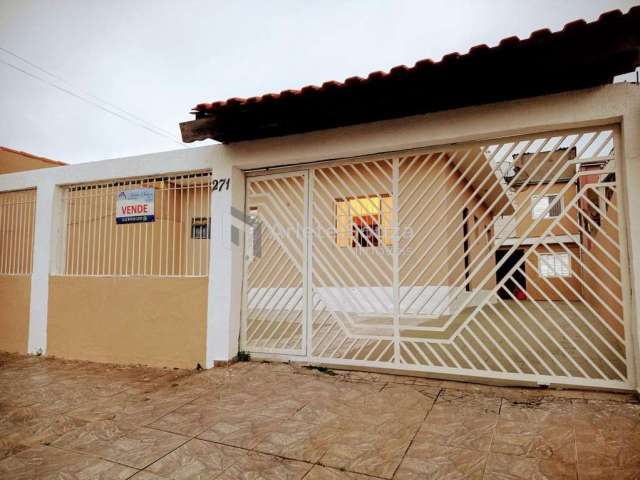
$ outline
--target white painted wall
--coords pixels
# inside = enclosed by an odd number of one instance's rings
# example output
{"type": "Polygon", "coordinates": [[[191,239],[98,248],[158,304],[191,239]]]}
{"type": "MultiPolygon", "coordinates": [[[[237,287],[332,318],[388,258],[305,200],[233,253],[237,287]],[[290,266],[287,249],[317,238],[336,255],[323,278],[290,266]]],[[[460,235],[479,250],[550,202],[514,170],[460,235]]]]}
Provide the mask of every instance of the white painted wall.
{"type": "MultiPolygon", "coordinates": [[[[219,235],[223,242],[211,241],[211,254],[207,343],[207,367],[217,360],[228,360],[236,354],[240,315],[242,252],[224,245],[230,234],[228,212],[232,205],[242,209],[244,197],[244,181],[241,169],[260,168],[383,153],[388,152],[566,128],[603,124],[622,123],[624,183],[627,194],[624,203],[631,256],[629,280],[634,293],[630,303],[629,331],[632,336],[628,347],[636,352],[640,351],[637,313],[640,309],[640,300],[635,293],[640,287],[640,88],[629,84],[618,84],[597,88],[523,100],[481,106],[277,138],[175,151],[32,171],[0,175],[0,191],[38,187],[34,266],[32,285],[29,351],[34,352],[39,348],[46,352],[46,316],[49,274],[55,258],[51,232],[59,227],[58,217],[60,208],[55,200],[56,186],[73,183],[98,181],[114,178],[152,175],[211,168],[216,178],[230,176],[232,180],[229,191],[219,192],[212,197],[214,240],[219,235]]],[[[640,383],[636,368],[636,386],[640,383]]]]}
{"type": "Polygon", "coordinates": [[[232,218],[230,212],[232,207],[240,211],[244,211],[244,173],[227,162],[214,170],[214,178],[231,178],[229,191],[216,192],[212,193],[212,232],[210,245],[211,251],[210,261],[206,350],[207,354],[206,363],[207,368],[213,367],[216,362],[223,362],[233,359],[238,352],[241,314],[241,298],[244,236],[240,235],[238,246],[232,242],[231,235],[232,218]]]}

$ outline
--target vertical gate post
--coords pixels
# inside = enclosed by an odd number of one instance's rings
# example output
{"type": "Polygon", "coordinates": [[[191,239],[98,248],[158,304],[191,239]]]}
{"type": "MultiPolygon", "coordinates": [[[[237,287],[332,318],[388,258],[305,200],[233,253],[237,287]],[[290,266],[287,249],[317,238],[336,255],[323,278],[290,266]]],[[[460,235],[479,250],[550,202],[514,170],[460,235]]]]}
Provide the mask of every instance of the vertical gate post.
{"type": "Polygon", "coordinates": [[[624,121],[622,125],[622,137],[623,147],[621,156],[623,177],[620,184],[624,187],[624,196],[623,200],[626,214],[625,218],[629,267],[629,286],[632,292],[630,318],[631,316],[631,343],[633,350],[629,356],[634,365],[628,365],[636,374],[629,380],[635,383],[635,389],[640,391],[640,321],[638,317],[640,313],[640,116],[637,111],[632,115],[625,115],[624,121]]]}
{"type": "Polygon", "coordinates": [[[38,185],[36,194],[35,225],[33,243],[33,266],[31,279],[30,309],[28,339],[28,353],[35,354],[46,354],[47,346],[47,327],[49,284],[49,277],[55,257],[55,253],[59,251],[59,246],[62,241],[61,236],[60,226],[63,213],[63,206],[60,200],[61,191],[52,183],[38,185]]]}
{"type": "Polygon", "coordinates": [[[399,187],[400,175],[399,164],[400,160],[396,157],[392,162],[392,204],[393,212],[392,216],[393,220],[392,230],[393,270],[393,277],[392,281],[393,291],[393,320],[394,342],[394,364],[400,364],[400,288],[400,265],[399,260],[400,252],[399,209],[399,187]]]}
{"type": "Polygon", "coordinates": [[[243,228],[233,216],[232,212],[244,212],[244,172],[229,165],[214,168],[214,178],[219,185],[228,178],[228,188],[223,187],[211,192],[211,233],[208,296],[206,339],[206,367],[210,368],[219,365],[223,365],[234,359],[238,351],[241,313],[241,298],[243,263],[244,243],[243,228]]]}

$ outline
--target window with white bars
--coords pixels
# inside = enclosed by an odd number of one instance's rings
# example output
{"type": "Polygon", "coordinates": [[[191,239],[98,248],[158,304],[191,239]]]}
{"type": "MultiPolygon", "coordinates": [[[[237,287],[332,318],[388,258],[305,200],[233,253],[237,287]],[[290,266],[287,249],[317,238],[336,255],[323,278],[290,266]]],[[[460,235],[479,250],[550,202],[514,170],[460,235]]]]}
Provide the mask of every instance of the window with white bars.
{"type": "Polygon", "coordinates": [[[153,276],[186,277],[208,275],[210,234],[209,229],[211,194],[211,171],[143,178],[114,180],[98,183],[68,186],[65,193],[66,229],[62,274],[70,276],[153,276]]]}
{"type": "Polygon", "coordinates": [[[543,254],[539,255],[539,266],[541,277],[570,277],[570,258],[568,253],[559,253],[557,254],[543,254]]]}
{"type": "Polygon", "coordinates": [[[0,193],[0,275],[29,275],[32,271],[32,266],[36,193],[35,189],[21,191],[5,192],[0,193]]]}
{"type": "Polygon", "coordinates": [[[562,212],[562,200],[560,199],[556,201],[558,195],[547,195],[542,197],[534,196],[532,199],[533,204],[532,213],[534,219],[543,218],[552,218],[559,217],[562,212]],[[549,209],[550,204],[553,206],[549,209]]]}

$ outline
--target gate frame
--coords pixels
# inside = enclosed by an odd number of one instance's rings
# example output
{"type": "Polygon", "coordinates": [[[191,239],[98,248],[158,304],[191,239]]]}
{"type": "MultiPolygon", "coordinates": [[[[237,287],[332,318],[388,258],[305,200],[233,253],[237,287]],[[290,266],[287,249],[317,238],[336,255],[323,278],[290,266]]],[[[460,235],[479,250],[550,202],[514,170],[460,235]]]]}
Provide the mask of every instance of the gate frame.
{"type": "MultiPolygon", "coordinates": [[[[313,246],[313,235],[306,235],[306,249],[309,254],[305,273],[307,288],[305,302],[307,309],[305,316],[306,353],[301,355],[262,351],[250,351],[258,358],[268,360],[304,362],[348,369],[355,367],[380,371],[419,375],[433,375],[463,379],[497,381],[510,383],[543,386],[553,385],[586,388],[597,388],[628,391],[635,386],[637,360],[632,322],[634,312],[632,289],[631,249],[627,241],[629,220],[626,214],[627,182],[623,167],[624,163],[622,125],[620,121],[602,121],[579,126],[567,126],[563,128],[552,128],[543,126],[525,133],[481,138],[466,141],[437,144],[409,149],[323,160],[295,165],[271,166],[267,170],[275,173],[257,173],[252,170],[244,170],[246,186],[253,179],[266,179],[305,173],[305,226],[310,225],[313,200],[314,169],[327,166],[351,164],[385,159],[392,161],[392,189],[394,218],[398,220],[399,168],[399,157],[437,151],[456,146],[470,147],[496,141],[505,142],[552,134],[578,133],[595,128],[610,128],[613,134],[616,181],[620,194],[620,202],[618,218],[623,311],[625,334],[625,364],[627,369],[626,382],[598,379],[489,371],[476,371],[443,366],[443,367],[401,364],[399,352],[401,341],[399,333],[399,301],[394,302],[393,328],[394,332],[394,362],[331,359],[323,357],[314,357],[312,346],[313,331],[311,305],[306,299],[312,298],[313,278],[312,258],[313,246]]],[[[398,299],[399,281],[398,256],[399,242],[393,241],[393,278],[394,298],[398,299]]],[[[243,308],[244,312],[245,287],[243,278],[243,308]]]]}

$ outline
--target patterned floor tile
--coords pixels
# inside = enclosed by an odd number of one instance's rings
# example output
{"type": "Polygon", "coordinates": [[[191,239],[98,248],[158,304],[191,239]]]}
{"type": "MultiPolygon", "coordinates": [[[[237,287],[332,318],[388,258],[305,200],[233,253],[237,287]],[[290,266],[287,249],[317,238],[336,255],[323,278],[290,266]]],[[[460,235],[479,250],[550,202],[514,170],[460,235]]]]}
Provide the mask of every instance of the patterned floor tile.
{"type": "Polygon", "coordinates": [[[88,424],[84,427],[68,433],[51,444],[55,447],[96,456],[136,468],[142,469],[175,449],[186,442],[189,438],[153,429],[124,424],[112,421],[96,421],[88,424]]]}
{"type": "Polygon", "coordinates": [[[130,478],[137,471],[131,468],[94,457],[42,446],[26,450],[0,461],[0,478],[7,480],[53,480],[57,479],[74,480],[124,480],[130,478]]]}
{"type": "Polygon", "coordinates": [[[243,448],[250,449],[254,448],[273,423],[273,419],[267,417],[263,417],[255,414],[249,415],[245,412],[234,414],[223,411],[218,413],[218,417],[209,425],[207,429],[198,435],[198,438],[206,440],[243,448]]]}
{"type": "Polygon", "coordinates": [[[375,478],[370,476],[339,470],[318,465],[315,465],[311,470],[304,478],[304,480],[371,480],[375,478]]]}
{"type": "Polygon", "coordinates": [[[161,477],[177,480],[216,478],[242,458],[248,453],[244,450],[195,439],[181,446],[150,466],[146,470],[161,477]]]}
{"type": "Polygon", "coordinates": [[[258,451],[265,453],[277,455],[288,458],[315,463],[324,455],[336,439],[339,430],[331,425],[318,425],[291,419],[273,420],[269,426],[265,426],[264,432],[253,448],[258,451]]]}
{"type": "Polygon", "coordinates": [[[252,480],[256,479],[265,480],[297,480],[301,479],[308,473],[312,466],[310,464],[252,452],[248,452],[247,455],[242,458],[236,463],[222,473],[216,480],[252,480]]]}
{"type": "Polygon", "coordinates": [[[480,394],[447,390],[440,394],[421,427],[414,441],[415,444],[424,445],[429,445],[433,444],[485,451],[489,450],[497,422],[501,399],[480,394]]]}
{"type": "Polygon", "coordinates": [[[580,477],[595,478],[604,471],[617,472],[623,478],[634,472],[640,479],[640,404],[628,404],[610,403],[598,401],[574,401],[575,415],[576,446],[580,477]]]}
{"type": "Polygon", "coordinates": [[[106,365],[0,353],[0,479],[125,479],[147,480],[199,478],[248,479],[365,480],[369,478],[426,479],[484,478],[489,479],[576,479],[640,479],[640,407],[630,395],[597,392],[489,386],[377,373],[339,371],[334,375],[300,366],[251,362],[203,372],[106,365]]]}
{"type": "Polygon", "coordinates": [[[439,445],[414,445],[408,451],[399,468],[394,478],[398,480],[415,480],[419,479],[440,480],[468,479],[473,480],[482,480],[487,454],[476,450],[470,450],[439,445]]]}
{"type": "MultiPolygon", "coordinates": [[[[504,480],[529,480],[533,479],[548,480],[575,480],[577,477],[576,466],[573,464],[568,464],[554,460],[539,459],[497,454],[490,454],[485,471],[485,478],[489,479],[504,480]]],[[[601,477],[604,478],[619,478],[617,477],[601,477]]]]}

